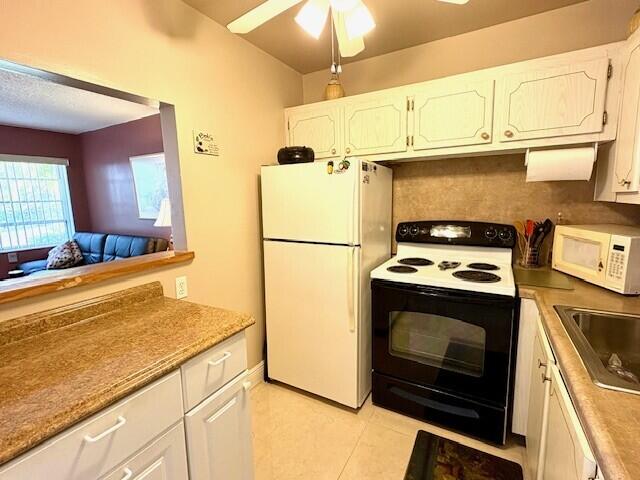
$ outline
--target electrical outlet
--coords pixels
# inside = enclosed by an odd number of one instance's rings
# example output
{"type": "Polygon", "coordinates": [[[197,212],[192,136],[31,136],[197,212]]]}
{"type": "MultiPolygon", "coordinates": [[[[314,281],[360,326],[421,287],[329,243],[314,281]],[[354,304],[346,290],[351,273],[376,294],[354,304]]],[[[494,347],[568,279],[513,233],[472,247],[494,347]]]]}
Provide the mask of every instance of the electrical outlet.
{"type": "Polygon", "coordinates": [[[11,263],[17,263],[18,261],[18,253],[16,252],[11,252],[7,254],[8,260],[8,262],[11,263]]]}
{"type": "Polygon", "coordinates": [[[177,299],[181,299],[187,297],[188,293],[187,284],[187,278],[186,276],[182,276],[180,277],[176,277],[175,283],[176,285],[176,297],[177,299]]]}

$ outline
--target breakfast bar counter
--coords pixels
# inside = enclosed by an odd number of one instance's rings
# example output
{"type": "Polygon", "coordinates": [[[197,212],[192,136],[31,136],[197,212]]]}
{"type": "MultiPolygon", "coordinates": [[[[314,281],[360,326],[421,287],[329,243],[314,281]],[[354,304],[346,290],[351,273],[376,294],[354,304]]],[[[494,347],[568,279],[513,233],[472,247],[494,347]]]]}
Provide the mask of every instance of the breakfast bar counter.
{"type": "Polygon", "coordinates": [[[1,322],[0,327],[0,465],[5,463],[62,431],[176,369],[187,360],[231,337],[254,323],[252,316],[165,297],[159,281],[65,307],[1,322]]]}
{"type": "Polygon", "coordinates": [[[624,296],[570,277],[574,290],[569,290],[524,286],[519,287],[519,297],[533,299],[537,303],[544,326],[553,348],[561,372],[588,440],[599,465],[602,469],[606,480],[634,480],[640,478],[640,395],[636,395],[602,388],[594,384],[553,306],[562,305],[608,311],[640,314],[640,298],[624,296]]]}

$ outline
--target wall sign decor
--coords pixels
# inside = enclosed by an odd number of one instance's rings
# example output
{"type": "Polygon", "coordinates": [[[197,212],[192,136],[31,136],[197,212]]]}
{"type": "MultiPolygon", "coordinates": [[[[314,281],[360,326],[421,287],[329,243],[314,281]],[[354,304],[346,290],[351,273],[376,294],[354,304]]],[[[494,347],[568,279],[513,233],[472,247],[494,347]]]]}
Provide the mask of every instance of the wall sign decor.
{"type": "Polygon", "coordinates": [[[160,153],[130,157],[130,161],[134,182],[135,191],[138,210],[138,215],[140,219],[151,219],[155,220],[158,216],[162,200],[168,197],[168,189],[164,153],[160,153]]]}
{"type": "Polygon", "coordinates": [[[193,131],[194,145],[194,152],[198,154],[203,154],[215,156],[220,156],[220,146],[216,143],[212,134],[200,131],[193,131]]]}

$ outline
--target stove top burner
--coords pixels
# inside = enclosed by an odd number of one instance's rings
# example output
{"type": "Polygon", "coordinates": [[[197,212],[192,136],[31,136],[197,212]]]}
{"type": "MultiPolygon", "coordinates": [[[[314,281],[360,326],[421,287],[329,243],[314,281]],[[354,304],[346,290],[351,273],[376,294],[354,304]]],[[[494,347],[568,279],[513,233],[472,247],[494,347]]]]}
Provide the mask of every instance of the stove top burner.
{"type": "Polygon", "coordinates": [[[464,281],[479,283],[495,283],[500,281],[502,279],[497,275],[485,271],[471,270],[462,270],[462,271],[453,272],[453,276],[464,281]]]}
{"type": "Polygon", "coordinates": [[[403,265],[418,266],[428,266],[433,265],[434,262],[428,259],[419,257],[410,257],[408,258],[404,258],[397,260],[398,263],[403,265]]]}
{"type": "Polygon", "coordinates": [[[409,266],[399,265],[395,265],[387,268],[388,272],[399,273],[414,273],[418,271],[416,268],[409,266]]]}
{"type": "Polygon", "coordinates": [[[461,264],[460,262],[448,261],[443,261],[438,264],[438,269],[443,270],[454,269],[460,266],[461,264]]]}
{"type": "Polygon", "coordinates": [[[499,267],[495,265],[487,263],[475,262],[477,263],[471,263],[467,265],[467,267],[475,270],[492,271],[499,270],[499,267]]]}

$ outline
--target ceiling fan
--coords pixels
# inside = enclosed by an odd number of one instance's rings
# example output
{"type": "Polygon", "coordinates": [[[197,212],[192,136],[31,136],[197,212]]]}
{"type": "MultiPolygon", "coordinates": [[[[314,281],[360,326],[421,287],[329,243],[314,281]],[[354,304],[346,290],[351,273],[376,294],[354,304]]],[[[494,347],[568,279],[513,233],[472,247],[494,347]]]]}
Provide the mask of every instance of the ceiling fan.
{"type": "MultiPolygon", "coordinates": [[[[375,27],[375,22],[369,10],[362,0],[307,0],[295,19],[298,24],[313,37],[319,38],[325,25],[330,11],[335,29],[341,56],[346,57],[353,57],[364,50],[364,36],[375,27]]],[[[305,0],[268,0],[227,25],[228,29],[234,33],[243,34],[247,33],[292,7],[305,0]]],[[[445,3],[464,4],[470,0],[437,0],[445,3]]]]}

